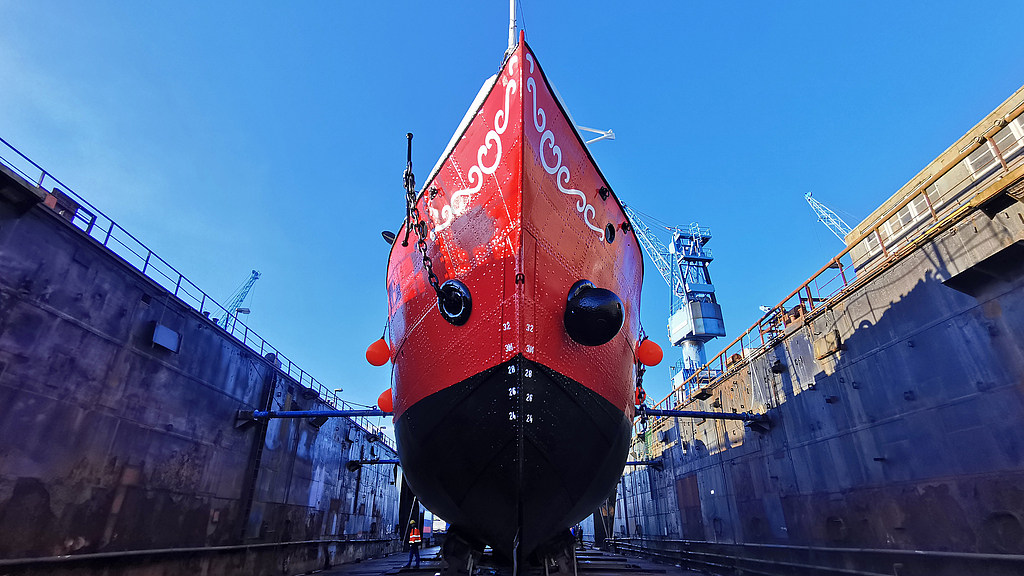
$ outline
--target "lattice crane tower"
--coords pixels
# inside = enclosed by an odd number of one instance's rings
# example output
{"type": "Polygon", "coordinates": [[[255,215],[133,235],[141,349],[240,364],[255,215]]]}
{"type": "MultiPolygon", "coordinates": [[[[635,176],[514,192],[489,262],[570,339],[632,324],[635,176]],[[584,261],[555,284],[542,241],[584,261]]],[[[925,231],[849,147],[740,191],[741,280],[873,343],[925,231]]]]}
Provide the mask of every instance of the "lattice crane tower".
{"type": "Polygon", "coordinates": [[[841,218],[830,209],[812,197],[812,193],[808,191],[805,195],[805,199],[814,211],[818,218],[825,226],[845,244],[845,239],[852,231],[851,227],[844,222],[841,218]]]}
{"type": "Polygon", "coordinates": [[[260,272],[256,270],[252,270],[250,275],[246,282],[232,295],[226,308],[226,316],[217,322],[224,328],[227,329],[232,319],[236,318],[241,306],[254,284],[260,277],[260,272]]]}
{"type": "MultiPolygon", "coordinates": [[[[682,360],[673,369],[673,389],[678,390],[682,383],[706,362],[704,345],[713,338],[726,335],[721,307],[717,302],[708,267],[713,258],[711,251],[704,246],[711,238],[710,230],[695,223],[688,226],[663,227],[671,233],[672,239],[668,247],[663,243],[641,215],[628,206],[623,205],[643,248],[670,287],[670,307],[668,323],[668,334],[671,344],[682,348],[682,360]]],[[[685,397],[691,396],[697,390],[684,390],[685,397]]]]}

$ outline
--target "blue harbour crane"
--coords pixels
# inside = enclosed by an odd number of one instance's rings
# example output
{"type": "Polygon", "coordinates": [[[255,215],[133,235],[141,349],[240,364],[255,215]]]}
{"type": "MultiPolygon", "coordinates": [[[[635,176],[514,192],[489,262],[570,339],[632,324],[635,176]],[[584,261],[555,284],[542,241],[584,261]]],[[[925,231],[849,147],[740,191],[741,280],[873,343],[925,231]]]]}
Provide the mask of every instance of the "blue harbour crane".
{"type": "Polygon", "coordinates": [[[221,319],[217,322],[221,327],[227,330],[232,322],[236,320],[239,313],[247,314],[249,310],[241,307],[253,286],[256,281],[260,278],[260,272],[256,270],[252,270],[250,276],[246,281],[235,293],[230,296],[228,304],[225,308],[226,312],[225,317],[221,319]]]}
{"type": "Polygon", "coordinates": [[[804,197],[817,216],[819,221],[825,225],[837,238],[845,244],[845,238],[852,232],[852,228],[848,225],[836,214],[829,208],[812,197],[812,192],[807,192],[804,197]]]}
{"type": "Polygon", "coordinates": [[[656,226],[671,233],[671,242],[666,247],[647,220],[655,218],[643,216],[629,206],[623,205],[642,247],[670,287],[670,304],[668,324],[668,334],[671,344],[682,348],[682,358],[672,368],[673,389],[681,392],[683,402],[696,393],[697,389],[680,390],[681,385],[706,362],[704,345],[712,339],[726,334],[721,307],[717,302],[708,267],[713,258],[711,251],[705,246],[711,238],[710,230],[695,223],[685,226],[656,226]]]}

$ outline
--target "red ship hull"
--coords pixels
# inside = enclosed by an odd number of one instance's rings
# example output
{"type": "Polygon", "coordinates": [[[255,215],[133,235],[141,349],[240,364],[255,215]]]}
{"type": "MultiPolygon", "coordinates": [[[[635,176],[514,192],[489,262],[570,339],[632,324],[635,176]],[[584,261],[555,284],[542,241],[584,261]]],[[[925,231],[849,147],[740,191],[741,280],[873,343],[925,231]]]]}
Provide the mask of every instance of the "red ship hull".
{"type": "Polygon", "coordinates": [[[521,42],[434,173],[429,177],[416,204],[424,218],[428,256],[440,281],[458,279],[472,292],[472,312],[464,325],[453,325],[442,317],[413,234],[403,247],[404,227],[390,254],[388,276],[391,351],[395,369],[393,393],[399,455],[407,481],[422,503],[464,535],[506,554],[531,553],[589,514],[610,494],[625,464],[632,419],[642,266],[641,251],[621,207],[556,98],[529,48],[521,42]],[[579,279],[612,292],[621,300],[622,326],[605,344],[585,346],[571,338],[565,323],[567,295],[579,279]]]}

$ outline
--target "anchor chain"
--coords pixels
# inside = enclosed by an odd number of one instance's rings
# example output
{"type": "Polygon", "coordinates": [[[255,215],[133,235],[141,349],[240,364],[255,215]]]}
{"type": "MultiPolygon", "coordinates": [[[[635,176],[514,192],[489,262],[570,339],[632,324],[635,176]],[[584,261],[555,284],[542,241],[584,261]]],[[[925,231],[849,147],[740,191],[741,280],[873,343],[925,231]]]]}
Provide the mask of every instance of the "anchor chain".
{"type": "Polygon", "coordinates": [[[440,286],[439,279],[433,270],[431,258],[427,255],[427,247],[425,230],[426,224],[420,217],[418,208],[414,204],[411,210],[411,217],[417,222],[414,224],[417,234],[416,248],[421,253],[424,269],[426,270],[428,282],[439,298],[446,298],[440,286]]]}
{"type": "Polygon", "coordinates": [[[647,368],[637,362],[636,387],[635,404],[639,406],[645,405],[646,397],[646,393],[642,385],[643,377],[647,368]]]}
{"type": "Polygon", "coordinates": [[[438,278],[434,272],[431,258],[427,255],[426,232],[426,224],[420,215],[417,203],[415,184],[415,177],[412,171],[412,133],[407,133],[407,166],[403,176],[404,186],[406,191],[407,215],[406,233],[402,243],[402,247],[407,247],[410,233],[414,228],[417,234],[416,247],[422,256],[423,267],[426,271],[428,283],[434,290],[439,299],[447,299],[441,288],[438,278]]]}
{"type": "MultiPolygon", "coordinates": [[[[641,414],[646,400],[646,393],[642,385],[643,377],[646,371],[646,368],[638,357],[635,361],[636,369],[636,381],[635,404],[641,408],[641,414]]],[[[637,342],[640,343],[647,339],[647,335],[641,325],[639,336],[637,342]]]]}
{"type": "MultiPolygon", "coordinates": [[[[468,287],[457,279],[450,279],[441,284],[433,269],[432,261],[427,252],[427,233],[426,224],[422,218],[417,203],[417,196],[415,188],[415,178],[412,171],[412,133],[407,133],[408,147],[407,165],[404,176],[404,183],[406,194],[407,219],[405,236],[402,243],[402,247],[407,247],[411,231],[415,229],[417,237],[416,242],[416,250],[420,252],[428,283],[435,293],[438,301],[438,309],[443,319],[455,326],[461,326],[467,322],[472,311],[472,298],[468,287]]],[[[430,192],[432,197],[437,193],[433,187],[430,192]]]]}

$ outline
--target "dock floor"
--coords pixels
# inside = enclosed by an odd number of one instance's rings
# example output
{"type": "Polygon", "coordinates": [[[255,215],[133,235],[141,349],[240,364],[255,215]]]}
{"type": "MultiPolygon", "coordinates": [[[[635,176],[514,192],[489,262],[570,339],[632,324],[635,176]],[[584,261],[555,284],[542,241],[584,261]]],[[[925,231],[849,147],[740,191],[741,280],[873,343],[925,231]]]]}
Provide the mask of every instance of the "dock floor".
{"type": "MultiPolygon", "coordinates": [[[[649,560],[609,553],[594,549],[587,548],[582,550],[577,549],[578,575],[595,576],[662,576],[685,576],[696,575],[701,573],[669,564],[660,564],[649,560]]],[[[371,559],[335,566],[318,574],[328,576],[433,576],[441,571],[440,548],[436,546],[422,550],[420,568],[405,568],[409,553],[395,554],[381,558],[371,559]]],[[[512,566],[496,566],[489,563],[486,554],[475,572],[475,576],[512,576],[512,566]]],[[[544,576],[544,568],[531,566],[520,572],[524,576],[544,576]]]]}

